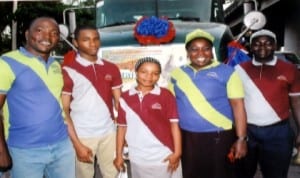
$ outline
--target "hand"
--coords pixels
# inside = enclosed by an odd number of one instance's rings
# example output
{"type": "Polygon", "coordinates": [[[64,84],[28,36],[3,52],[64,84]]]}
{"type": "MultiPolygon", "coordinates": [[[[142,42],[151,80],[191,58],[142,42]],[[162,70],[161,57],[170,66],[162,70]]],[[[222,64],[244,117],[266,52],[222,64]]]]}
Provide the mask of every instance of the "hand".
{"type": "Polygon", "coordinates": [[[245,155],[246,157],[247,151],[247,141],[245,141],[237,140],[233,145],[231,149],[231,152],[232,150],[234,154],[234,158],[236,159],[240,159],[244,157],[245,155]]]}
{"type": "Polygon", "coordinates": [[[116,168],[119,172],[121,171],[125,171],[124,163],[124,159],[121,157],[116,157],[113,162],[116,168]]]}
{"type": "Polygon", "coordinates": [[[172,172],[176,170],[178,168],[180,161],[180,155],[177,155],[173,153],[171,154],[166,158],[164,159],[164,163],[165,162],[169,161],[168,170],[168,171],[172,172]]]}
{"type": "Polygon", "coordinates": [[[10,155],[7,149],[5,151],[1,152],[0,153],[0,172],[4,172],[10,170],[12,167],[12,160],[10,155]]]}
{"type": "Polygon", "coordinates": [[[87,163],[93,163],[93,155],[92,150],[88,147],[82,144],[79,146],[75,147],[77,157],[79,161],[87,163]]]}

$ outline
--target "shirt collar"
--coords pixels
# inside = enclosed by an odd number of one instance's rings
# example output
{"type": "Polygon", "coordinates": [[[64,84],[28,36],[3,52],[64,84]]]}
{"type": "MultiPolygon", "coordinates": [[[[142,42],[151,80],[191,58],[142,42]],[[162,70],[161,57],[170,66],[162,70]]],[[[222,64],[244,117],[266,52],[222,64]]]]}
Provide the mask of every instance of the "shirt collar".
{"type": "Polygon", "coordinates": [[[104,64],[101,58],[98,57],[96,61],[94,62],[92,62],[82,57],[81,57],[79,53],[77,53],[75,60],[82,65],[87,67],[88,66],[95,64],[101,65],[105,65],[104,64]]]}
{"type": "MultiPolygon", "coordinates": [[[[149,93],[156,95],[159,95],[161,91],[160,86],[159,88],[156,84],[154,87],[149,93]]],[[[136,90],[136,85],[132,86],[129,90],[129,95],[132,95],[139,94],[140,91],[136,90]]]]}
{"type": "Polygon", "coordinates": [[[253,57],[252,62],[253,65],[256,66],[262,66],[264,64],[264,65],[275,66],[275,63],[276,65],[278,58],[277,60],[277,56],[274,56],[272,60],[265,63],[262,63],[258,61],[255,60],[255,57],[253,57]]]}
{"type": "MultiPolygon", "coordinates": [[[[40,61],[44,63],[46,63],[46,62],[41,56],[37,56],[28,51],[26,48],[22,47],[20,47],[19,50],[21,53],[29,58],[36,58],[40,61]]],[[[50,55],[47,61],[48,64],[52,63],[55,59],[51,56],[50,55]]]]}

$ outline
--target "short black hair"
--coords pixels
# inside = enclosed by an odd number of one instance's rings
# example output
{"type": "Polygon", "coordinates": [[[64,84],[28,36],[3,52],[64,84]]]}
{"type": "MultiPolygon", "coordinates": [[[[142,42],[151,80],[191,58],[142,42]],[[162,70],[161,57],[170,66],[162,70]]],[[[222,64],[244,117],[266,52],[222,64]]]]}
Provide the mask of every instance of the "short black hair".
{"type": "Polygon", "coordinates": [[[81,26],[77,26],[74,32],[74,38],[77,39],[78,39],[80,31],[85,30],[96,30],[97,32],[97,28],[93,25],[79,25],[81,26]]]}
{"type": "Polygon", "coordinates": [[[36,21],[42,19],[52,19],[55,23],[56,21],[57,26],[58,24],[55,18],[50,16],[39,16],[41,17],[37,17],[33,19],[31,19],[31,21],[27,24],[29,25],[25,28],[29,30],[36,21]]]}

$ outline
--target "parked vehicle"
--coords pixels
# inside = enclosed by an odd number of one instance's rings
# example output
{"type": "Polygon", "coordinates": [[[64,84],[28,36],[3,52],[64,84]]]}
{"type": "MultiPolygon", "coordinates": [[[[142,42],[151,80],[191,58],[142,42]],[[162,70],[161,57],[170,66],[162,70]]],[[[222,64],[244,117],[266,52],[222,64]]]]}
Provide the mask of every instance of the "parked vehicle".
{"type": "MultiPolygon", "coordinates": [[[[203,1],[197,0],[143,0],[102,0],[97,2],[94,8],[96,13],[96,25],[99,30],[101,37],[101,47],[100,56],[117,64],[120,69],[124,84],[123,90],[127,85],[131,85],[135,80],[134,65],[136,60],[142,57],[148,56],[156,58],[160,60],[163,70],[161,79],[158,84],[166,85],[166,79],[170,70],[187,62],[184,44],[186,34],[198,28],[208,31],[215,37],[215,55],[218,60],[223,61],[227,56],[227,44],[234,38],[228,25],[223,23],[223,0],[207,0],[203,1]],[[162,26],[158,25],[155,29],[149,30],[155,24],[148,24],[149,28],[141,34],[137,35],[138,26],[147,20],[147,18],[153,18],[155,23],[161,23],[162,26]],[[168,24],[168,31],[164,33],[165,24],[168,24]],[[157,30],[163,34],[154,34],[157,30]]],[[[69,19],[69,27],[72,36],[72,30],[76,21],[69,19]]],[[[69,10],[74,18],[74,10],[69,10]]],[[[66,9],[63,14],[67,13],[66,9]]]]}
{"type": "Polygon", "coordinates": [[[300,59],[297,55],[296,53],[289,51],[276,51],[275,54],[278,58],[292,63],[296,65],[298,69],[299,71],[300,69],[300,59]]]}

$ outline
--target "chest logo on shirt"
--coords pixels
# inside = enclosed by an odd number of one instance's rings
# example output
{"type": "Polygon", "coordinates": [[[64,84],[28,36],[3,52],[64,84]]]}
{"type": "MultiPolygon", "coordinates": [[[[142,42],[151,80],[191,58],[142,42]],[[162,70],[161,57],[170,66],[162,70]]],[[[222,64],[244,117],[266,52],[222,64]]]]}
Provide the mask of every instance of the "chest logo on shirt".
{"type": "Polygon", "coordinates": [[[52,70],[54,74],[60,74],[61,73],[61,69],[59,65],[53,65],[51,66],[51,70],[52,70]]]}
{"type": "Polygon", "coordinates": [[[216,72],[208,72],[206,75],[209,77],[214,78],[218,78],[218,76],[216,72]]]}
{"type": "Polygon", "coordinates": [[[161,104],[160,103],[156,103],[152,105],[151,108],[154,109],[161,110],[162,108],[161,104]]]}
{"type": "Polygon", "coordinates": [[[112,80],[112,76],[110,74],[106,74],[105,77],[106,82],[107,81],[111,81],[112,80]]]}
{"type": "Polygon", "coordinates": [[[277,80],[286,81],[288,81],[286,77],[287,76],[281,75],[277,77],[277,80]]]}

